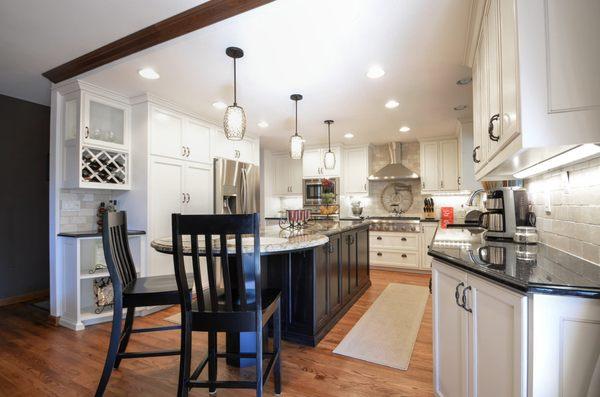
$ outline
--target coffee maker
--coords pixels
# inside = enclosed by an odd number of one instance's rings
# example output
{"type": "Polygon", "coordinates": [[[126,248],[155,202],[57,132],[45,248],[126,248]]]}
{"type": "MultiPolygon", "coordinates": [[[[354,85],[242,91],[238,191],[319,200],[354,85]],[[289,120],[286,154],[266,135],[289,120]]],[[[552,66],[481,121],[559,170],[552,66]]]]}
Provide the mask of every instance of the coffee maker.
{"type": "Polygon", "coordinates": [[[481,214],[479,218],[479,226],[487,229],[485,236],[486,239],[512,239],[516,230],[516,226],[528,226],[528,201],[526,189],[518,188],[505,187],[488,192],[485,207],[487,211],[481,214]]]}

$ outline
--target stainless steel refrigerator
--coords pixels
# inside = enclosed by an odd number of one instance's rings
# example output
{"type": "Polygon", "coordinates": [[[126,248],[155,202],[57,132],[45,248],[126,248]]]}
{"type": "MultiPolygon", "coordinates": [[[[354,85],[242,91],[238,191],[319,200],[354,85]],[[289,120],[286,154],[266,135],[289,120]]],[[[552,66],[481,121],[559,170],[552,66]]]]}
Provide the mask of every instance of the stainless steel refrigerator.
{"type": "Polygon", "coordinates": [[[214,210],[215,214],[246,214],[260,212],[260,174],[258,166],[252,164],[220,158],[214,158],[214,210]]]}

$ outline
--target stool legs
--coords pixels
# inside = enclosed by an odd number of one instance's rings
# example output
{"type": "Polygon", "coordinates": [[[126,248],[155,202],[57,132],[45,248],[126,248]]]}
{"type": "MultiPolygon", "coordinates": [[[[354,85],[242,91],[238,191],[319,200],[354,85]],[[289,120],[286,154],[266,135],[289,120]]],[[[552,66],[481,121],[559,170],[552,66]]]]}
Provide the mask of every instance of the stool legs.
{"type": "MultiPolygon", "coordinates": [[[[125,352],[127,346],[131,335],[131,331],[132,331],[135,312],[135,308],[128,307],[122,336],[120,346],[119,344],[118,354],[125,352]]],[[[119,369],[118,368],[122,359],[117,356],[114,366],[115,369],[119,369]]]]}
{"type": "Polygon", "coordinates": [[[190,377],[191,353],[192,346],[191,345],[191,322],[190,313],[182,310],[181,315],[181,338],[180,361],[178,388],[177,396],[182,397],[188,397],[188,384],[190,377]]]}
{"type": "Polygon", "coordinates": [[[116,362],[121,332],[122,304],[121,300],[115,297],[112,327],[111,328],[111,334],[107,356],[102,374],[95,396],[99,397],[103,396],[105,390],[109,380],[111,373],[116,362]]]}

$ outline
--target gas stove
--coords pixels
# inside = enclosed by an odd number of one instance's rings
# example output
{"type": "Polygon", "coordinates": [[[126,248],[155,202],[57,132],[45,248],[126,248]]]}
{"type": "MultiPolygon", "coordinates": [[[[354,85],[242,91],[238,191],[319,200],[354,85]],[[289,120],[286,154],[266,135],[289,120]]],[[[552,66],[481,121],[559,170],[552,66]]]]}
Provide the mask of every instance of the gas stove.
{"type": "Polygon", "coordinates": [[[420,217],[392,216],[371,216],[366,218],[371,222],[370,226],[370,230],[375,231],[406,232],[417,233],[421,232],[420,221],[420,217]]]}

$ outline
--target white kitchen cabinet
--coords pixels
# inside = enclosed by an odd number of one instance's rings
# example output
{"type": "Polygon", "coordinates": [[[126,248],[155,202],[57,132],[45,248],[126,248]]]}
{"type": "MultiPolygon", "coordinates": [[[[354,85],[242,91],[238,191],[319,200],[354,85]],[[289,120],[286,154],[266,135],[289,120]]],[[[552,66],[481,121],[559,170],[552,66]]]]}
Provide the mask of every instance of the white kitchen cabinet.
{"type": "Polygon", "coordinates": [[[440,264],[435,261],[432,271],[432,304],[433,330],[434,392],[437,397],[468,397],[468,349],[468,321],[469,313],[456,303],[455,295],[459,288],[464,288],[467,282],[466,273],[457,270],[440,264]]]}
{"type": "Polygon", "coordinates": [[[439,161],[438,163],[439,156],[439,146],[438,142],[422,142],[420,146],[421,148],[421,161],[420,159],[422,191],[439,190],[439,161]]]}
{"type": "Polygon", "coordinates": [[[473,127],[473,122],[467,122],[462,121],[457,122],[458,134],[459,166],[458,189],[472,191],[482,187],[480,182],[476,180],[473,164],[472,151],[474,146],[473,127]]]}
{"type": "Polygon", "coordinates": [[[178,112],[153,106],[152,110],[150,130],[150,153],[175,159],[179,159],[207,163],[211,163],[210,150],[210,127],[200,121],[187,116],[178,112]]]}
{"type": "Polygon", "coordinates": [[[424,268],[431,269],[432,257],[428,255],[429,244],[430,245],[432,241],[438,226],[438,222],[421,222],[421,231],[422,235],[421,244],[421,267],[424,268]]]}
{"type": "Polygon", "coordinates": [[[213,158],[217,157],[249,163],[255,164],[259,165],[259,141],[247,136],[241,141],[236,141],[227,139],[224,133],[221,129],[214,128],[211,132],[211,155],[213,158]]]}
{"type": "Polygon", "coordinates": [[[272,170],[272,183],[271,194],[277,196],[298,195],[302,195],[302,161],[291,159],[287,153],[283,153],[281,154],[276,154],[272,156],[273,165],[272,170]]]}
{"type": "Polygon", "coordinates": [[[212,165],[198,164],[191,162],[184,164],[184,174],[182,190],[185,196],[185,202],[183,208],[183,213],[188,214],[211,214],[214,212],[213,203],[213,176],[212,165]]]}
{"type": "Polygon", "coordinates": [[[567,2],[540,0],[486,0],[484,7],[477,7],[471,16],[471,26],[481,25],[481,29],[474,29],[467,55],[467,64],[473,68],[474,147],[478,162],[475,166],[477,179],[501,180],[513,177],[515,173],[560,153],[558,147],[599,142],[600,106],[600,54],[594,41],[581,39],[588,37],[600,37],[600,25],[594,22],[600,18],[600,4],[589,0],[575,0],[567,2]]]}
{"type": "Polygon", "coordinates": [[[422,267],[422,259],[420,254],[421,240],[421,233],[370,231],[369,236],[369,247],[370,265],[376,268],[378,267],[387,269],[421,271],[428,271],[429,269],[422,267]]]}
{"type": "Polygon", "coordinates": [[[343,171],[343,192],[348,195],[357,194],[364,194],[368,193],[368,178],[370,174],[370,165],[371,159],[369,146],[360,146],[362,147],[349,148],[345,148],[344,152],[343,171]]]}
{"type": "Polygon", "coordinates": [[[426,192],[431,191],[454,191],[459,190],[459,161],[458,142],[456,138],[431,141],[423,141],[420,143],[421,161],[421,175],[422,191],[426,192]]]}
{"type": "Polygon", "coordinates": [[[341,155],[341,147],[332,147],[331,150],[335,155],[336,161],[334,169],[329,170],[324,167],[324,154],[329,149],[308,149],[304,151],[302,160],[303,178],[339,177],[340,173],[342,160],[341,155]]]}
{"type": "Polygon", "coordinates": [[[80,188],[122,190],[129,190],[131,186],[130,148],[131,126],[131,109],[126,99],[77,81],[65,86],[59,105],[60,117],[57,118],[61,124],[58,129],[63,146],[62,165],[62,188],[80,188]]]}
{"type": "Polygon", "coordinates": [[[439,169],[440,179],[440,190],[459,190],[458,160],[459,158],[458,147],[458,143],[456,139],[446,140],[440,141],[439,155],[440,171],[439,169]]]}
{"type": "Polygon", "coordinates": [[[434,387],[436,395],[448,397],[457,396],[477,397],[490,396],[527,396],[527,297],[506,288],[500,287],[481,278],[434,260],[432,264],[432,273],[434,352],[434,387]]]}

